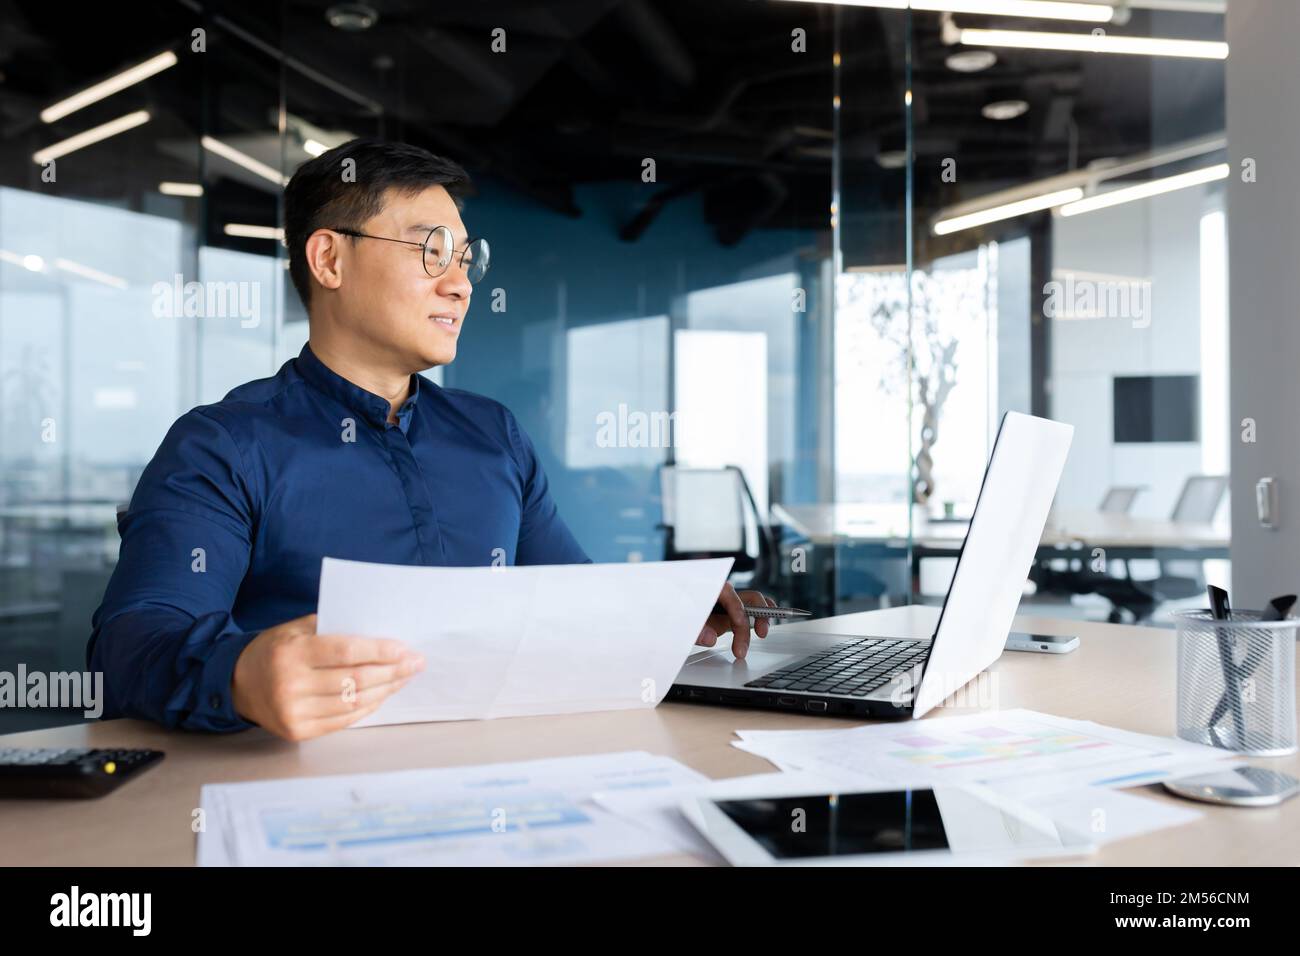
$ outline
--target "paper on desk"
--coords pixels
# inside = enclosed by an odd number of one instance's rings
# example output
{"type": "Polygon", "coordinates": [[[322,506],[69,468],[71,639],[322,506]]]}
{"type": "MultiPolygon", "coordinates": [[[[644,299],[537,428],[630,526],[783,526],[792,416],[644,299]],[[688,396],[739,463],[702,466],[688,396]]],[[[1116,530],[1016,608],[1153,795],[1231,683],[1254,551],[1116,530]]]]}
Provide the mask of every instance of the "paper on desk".
{"type": "Polygon", "coordinates": [[[764,793],[773,796],[796,796],[829,792],[833,787],[828,781],[813,774],[797,772],[757,774],[714,781],[704,780],[668,788],[636,791],[600,791],[593,795],[594,802],[613,813],[647,828],[673,843],[676,848],[715,863],[725,862],[698,830],[686,820],[679,808],[682,801],[695,796],[723,799],[750,792],[750,788],[762,787],[764,793]]]}
{"type": "Polygon", "coordinates": [[[585,565],[461,568],[384,565],[324,558],[320,583],[317,632],[397,638],[423,653],[427,668],[356,727],[419,721],[502,717],[654,707],[664,697],[685,661],[722,588],[732,563],[730,559],[585,565]]]}
{"type": "Polygon", "coordinates": [[[738,731],[733,746],[765,758],[782,767],[805,770],[843,783],[873,789],[1014,781],[1020,798],[1092,786],[1119,788],[1147,784],[1222,760],[1227,754],[1221,750],[1176,739],[1127,732],[1098,724],[1018,709],[824,731],[738,731]]]}
{"type": "MultiPolygon", "coordinates": [[[[770,773],[679,785],[674,787],[630,792],[597,792],[592,799],[604,808],[661,835],[679,849],[712,863],[725,862],[715,849],[683,815],[679,808],[683,800],[695,797],[722,799],[761,792],[768,796],[795,796],[892,788],[860,785],[844,787],[816,774],[796,770],[788,773],[770,773]]],[[[994,784],[986,787],[1043,816],[1056,825],[1082,835],[1098,846],[1193,821],[1202,815],[1195,810],[1113,790],[1092,787],[1038,794],[1026,799],[1013,789],[994,784]]]]}
{"type": "Polygon", "coordinates": [[[200,792],[206,827],[199,835],[197,861],[201,866],[364,865],[477,865],[572,864],[675,853],[679,846],[655,831],[610,813],[589,799],[595,790],[610,794],[665,792],[705,782],[705,777],[673,760],[640,751],[498,764],[204,786],[200,792]]]}
{"type": "Polygon", "coordinates": [[[1094,844],[1103,845],[1146,833],[1191,822],[1202,816],[1197,810],[1117,790],[1091,787],[1037,795],[1027,799],[1021,795],[993,784],[992,789],[1050,818],[1057,825],[1085,836],[1094,844]]]}

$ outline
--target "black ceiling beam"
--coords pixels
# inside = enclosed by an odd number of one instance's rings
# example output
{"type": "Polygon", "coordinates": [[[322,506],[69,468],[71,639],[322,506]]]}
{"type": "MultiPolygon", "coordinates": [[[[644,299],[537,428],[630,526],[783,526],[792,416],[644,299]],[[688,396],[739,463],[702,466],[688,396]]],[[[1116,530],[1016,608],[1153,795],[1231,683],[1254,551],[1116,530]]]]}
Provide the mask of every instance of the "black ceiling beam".
{"type": "Polygon", "coordinates": [[[679,87],[689,87],[695,84],[697,72],[691,53],[665,18],[645,0],[626,0],[617,10],[618,16],[628,31],[666,76],[679,87]]]}

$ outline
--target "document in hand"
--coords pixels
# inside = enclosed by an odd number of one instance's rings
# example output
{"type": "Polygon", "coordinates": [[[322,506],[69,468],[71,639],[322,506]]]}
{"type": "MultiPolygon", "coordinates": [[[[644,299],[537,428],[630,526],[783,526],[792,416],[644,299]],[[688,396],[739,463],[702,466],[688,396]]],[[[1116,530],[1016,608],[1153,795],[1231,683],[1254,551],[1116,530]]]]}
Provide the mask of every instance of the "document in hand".
{"type": "Polygon", "coordinates": [[[723,586],[732,563],[730,559],[584,565],[460,568],[385,565],[325,558],[322,565],[316,632],[399,639],[425,655],[426,668],[356,727],[422,721],[504,717],[653,707],[663,698],[686,659],[723,586]]]}

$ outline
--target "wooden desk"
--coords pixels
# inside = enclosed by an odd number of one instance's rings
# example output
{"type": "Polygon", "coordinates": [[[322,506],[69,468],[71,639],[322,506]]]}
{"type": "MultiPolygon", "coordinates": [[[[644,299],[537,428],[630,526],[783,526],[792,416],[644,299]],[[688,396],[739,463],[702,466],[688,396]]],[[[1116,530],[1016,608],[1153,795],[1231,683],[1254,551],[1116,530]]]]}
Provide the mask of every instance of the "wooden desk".
{"type": "MultiPolygon", "coordinates": [[[[734,728],[827,728],[856,722],[761,711],[667,703],[654,710],[487,721],[409,725],[347,731],[299,745],[280,741],[258,730],[223,737],[172,732],[138,721],[117,721],[0,737],[0,746],[126,746],[163,748],[168,758],[145,776],[98,801],[6,801],[0,807],[0,865],[191,865],[196,845],[190,824],[202,783],[458,765],[638,749],[671,756],[711,777],[720,778],[773,770],[766,761],[729,746],[734,728]]],[[[1080,635],[1082,647],[1065,657],[1008,652],[995,666],[1000,708],[1023,707],[1152,734],[1172,734],[1174,707],[1174,635],[1172,631],[1021,616],[1018,629],[1080,635]]],[[[1101,850],[1090,862],[1105,865],[1300,865],[1300,798],[1276,808],[1234,809],[1182,802],[1150,786],[1134,793],[1201,809],[1204,817],[1194,823],[1123,841],[1101,850]]],[[[905,635],[930,634],[937,612],[933,608],[913,606],[851,615],[798,625],[799,630],[905,635]]],[[[1251,762],[1300,775],[1300,756],[1251,762]]],[[[672,864],[691,863],[693,858],[678,855],[653,861],[672,864]]],[[[940,709],[935,715],[964,712],[940,709]]]]}

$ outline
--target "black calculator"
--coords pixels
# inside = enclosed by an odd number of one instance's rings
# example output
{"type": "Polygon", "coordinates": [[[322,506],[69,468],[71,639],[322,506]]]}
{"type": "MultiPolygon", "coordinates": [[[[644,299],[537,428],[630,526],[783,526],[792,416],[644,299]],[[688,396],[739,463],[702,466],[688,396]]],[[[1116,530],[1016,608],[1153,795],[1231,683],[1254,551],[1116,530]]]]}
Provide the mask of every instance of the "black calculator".
{"type": "Polygon", "coordinates": [[[164,752],[145,749],[37,748],[7,748],[0,745],[0,797],[47,798],[86,798],[103,796],[163,760],[164,752]]]}

